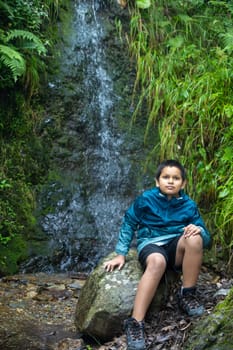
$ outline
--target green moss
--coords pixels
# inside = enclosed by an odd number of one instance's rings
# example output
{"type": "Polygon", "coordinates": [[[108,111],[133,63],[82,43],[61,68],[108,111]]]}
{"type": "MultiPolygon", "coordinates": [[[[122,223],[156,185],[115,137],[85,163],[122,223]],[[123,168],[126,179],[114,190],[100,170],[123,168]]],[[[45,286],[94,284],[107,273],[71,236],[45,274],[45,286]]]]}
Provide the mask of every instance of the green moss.
{"type": "MultiPolygon", "coordinates": [[[[51,50],[46,57],[29,56],[31,66],[25,79],[0,90],[0,274],[11,274],[17,272],[19,263],[27,254],[27,240],[36,235],[35,198],[36,188],[40,186],[48,175],[50,146],[53,136],[52,132],[47,132],[48,136],[44,137],[45,131],[41,125],[44,117],[44,110],[42,101],[38,99],[39,80],[36,79],[40,72],[40,82],[45,77],[44,73],[54,66],[55,49],[53,50],[54,45],[60,38],[57,24],[59,20],[67,22],[65,29],[68,36],[69,18],[72,13],[71,9],[72,1],[52,2],[48,9],[48,16],[43,17],[43,1],[37,3],[38,7],[28,7],[26,2],[18,4],[15,10],[17,15],[13,22],[16,29],[23,24],[25,28],[49,42],[51,50]],[[50,56],[53,58],[53,63],[49,65],[50,56]],[[20,16],[21,10],[26,16],[20,16]],[[32,22],[31,12],[34,16],[32,22]]],[[[6,23],[9,24],[9,18],[5,16],[6,23]]],[[[6,30],[1,23],[0,28],[6,30]]],[[[52,125],[51,130],[57,130],[52,125]]]]}
{"type": "Polygon", "coordinates": [[[198,321],[198,322],[189,336],[188,340],[183,349],[190,350],[200,350],[204,349],[215,350],[231,350],[233,342],[233,332],[232,334],[233,324],[232,314],[233,310],[233,287],[229,293],[225,300],[218,304],[215,309],[213,313],[209,316],[198,321]]]}
{"type": "Polygon", "coordinates": [[[0,257],[1,255],[0,264],[0,274],[4,275],[17,273],[18,269],[18,265],[20,261],[21,261],[27,257],[27,247],[22,236],[18,235],[18,236],[13,237],[11,241],[9,241],[6,245],[0,244],[0,257]]]}

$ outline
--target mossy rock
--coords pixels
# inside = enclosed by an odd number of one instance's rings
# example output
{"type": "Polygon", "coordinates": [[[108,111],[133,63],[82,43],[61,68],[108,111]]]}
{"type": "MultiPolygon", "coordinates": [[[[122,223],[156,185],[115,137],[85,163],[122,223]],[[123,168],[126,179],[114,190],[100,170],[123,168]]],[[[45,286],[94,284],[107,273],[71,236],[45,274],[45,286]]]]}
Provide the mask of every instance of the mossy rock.
{"type": "Polygon", "coordinates": [[[232,319],[233,311],[233,287],[229,293],[225,300],[218,304],[215,309],[213,313],[207,317],[200,320],[191,333],[186,344],[183,349],[186,350],[232,350],[233,346],[233,317],[232,319]]]}
{"type": "MultiPolygon", "coordinates": [[[[113,253],[109,254],[96,268],[91,274],[87,280],[81,291],[77,305],[75,317],[75,323],[78,331],[85,335],[90,336],[102,342],[111,340],[113,337],[122,333],[122,325],[124,320],[131,315],[132,310],[138,284],[143,272],[138,260],[137,252],[132,249],[127,256],[126,263],[123,269],[120,270],[116,269],[112,272],[106,272],[103,266],[103,262],[111,259],[117,254],[113,253]]],[[[155,313],[163,306],[167,296],[169,288],[177,277],[178,274],[168,273],[166,280],[162,280],[147,313],[155,313]]]]}

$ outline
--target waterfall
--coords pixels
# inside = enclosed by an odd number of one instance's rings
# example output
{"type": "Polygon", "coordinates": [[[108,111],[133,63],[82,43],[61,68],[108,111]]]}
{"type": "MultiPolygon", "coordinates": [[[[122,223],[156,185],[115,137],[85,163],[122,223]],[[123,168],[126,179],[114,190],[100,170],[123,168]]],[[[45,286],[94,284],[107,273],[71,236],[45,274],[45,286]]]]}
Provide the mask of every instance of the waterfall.
{"type": "MultiPolygon", "coordinates": [[[[140,157],[142,157],[142,139],[132,140],[129,135],[129,124],[131,116],[130,104],[131,93],[133,77],[127,77],[127,70],[131,72],[122,61],[116,62],[124,59],[124,52],[120,55],[119,47],[115,44],[115,53],[111,56],[107,51],[106,46],[112,39],[111,35],[118,35],[111,29],[108,33],[105,26],[109,24],[109,14],[113,9],[107,9],[103,1],[91,0],[81,1],[75,0],[74,11],[70,27],[70,32],[61,48],[59,72],[49,83],[49,88],[47,107],[47,120],[53,120],[57,114],[64,120],[63,133],[55,140],[52,153],[55,166],[61,174],[59,181],[48,182],[39,196],[38,203],[38,222],[46,247],[42,249],[44,253],[39,256],[38,250],[32,247],[32,259],[22,266],[25,272],[38,270],[44,271],[91,270],[101,258],[114,249],[123,215],[137,190],[137,182],[140,171],[140,157]],[[118,124],[122,107],[124,111],[123,117],[128,118],[126,123],[127,129],[123,130],[118,124]]],[[[129,66],[127,57],[124,62],[129,66]]]]}

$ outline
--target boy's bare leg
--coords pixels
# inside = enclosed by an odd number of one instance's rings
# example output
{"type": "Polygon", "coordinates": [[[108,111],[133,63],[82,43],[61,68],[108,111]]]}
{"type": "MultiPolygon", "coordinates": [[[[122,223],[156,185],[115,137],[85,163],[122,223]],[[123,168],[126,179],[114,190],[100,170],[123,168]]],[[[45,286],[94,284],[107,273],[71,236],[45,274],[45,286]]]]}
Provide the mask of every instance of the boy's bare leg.
{"type": "Polygon", "coordinates": [[[196,285],[200,271],[202,263],[203,255],[203,243],[202,238],[199,234],[194,236],[187,237],[186,239],[183,235],[180,239],[177,246],[176,261],[176,266],[182,266],[183,278],[183,287],[186,288],[192,287],[196,285]]]}
{"type": "Polygon", "coordinates": [[[190,316],[200,316],[205,312],[203,305],[199,303],[196,293],[196,286],[198,279],[202,262],[203,254],[203,244],[202,237],[198,234],[187,236],[182,236],[178,242],[176,254],[176,266],[182,266],[183,274],[183,285],[181,289],[177,294],[179,307],[190,316]]]}
{"type": "Polygon", "coordinates": [[[135,299],[133,312],[132,317],[138,321],[142,321],[146,314],[148,308],[152,300],[161,279],[165,271],[166,267],[166,261],[163,255],[159,253],[154,253],[149,255],[147,259],[147,266],[145,271],[141,278],[140,282],[139,282],[137,291],[135,299]]]}

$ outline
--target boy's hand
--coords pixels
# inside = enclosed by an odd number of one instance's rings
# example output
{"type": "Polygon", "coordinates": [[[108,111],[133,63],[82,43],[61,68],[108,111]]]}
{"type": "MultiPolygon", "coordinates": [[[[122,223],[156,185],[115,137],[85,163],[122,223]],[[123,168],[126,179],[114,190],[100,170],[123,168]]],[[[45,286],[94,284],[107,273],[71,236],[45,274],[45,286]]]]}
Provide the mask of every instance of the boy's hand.
{"type": "Polygon", "coordinates": [[[201,231],[200,227],[193,224],[189,224],[188,226],[184,227],[184,237],[187,238],[191,236],[199,235],[201,232],[201,231]]]}
{"type": "Polygon", "coordinates": [[[124,267],[125,261],[125,256],[121,255],[117,255],[116,257],[111,260],[108,261],[103,264],[104,265],[104,269],[108,272],[112,272],[114,269],[114,268],[118,266],[118,270],[122,269],[123,265],[124,267]]]}

